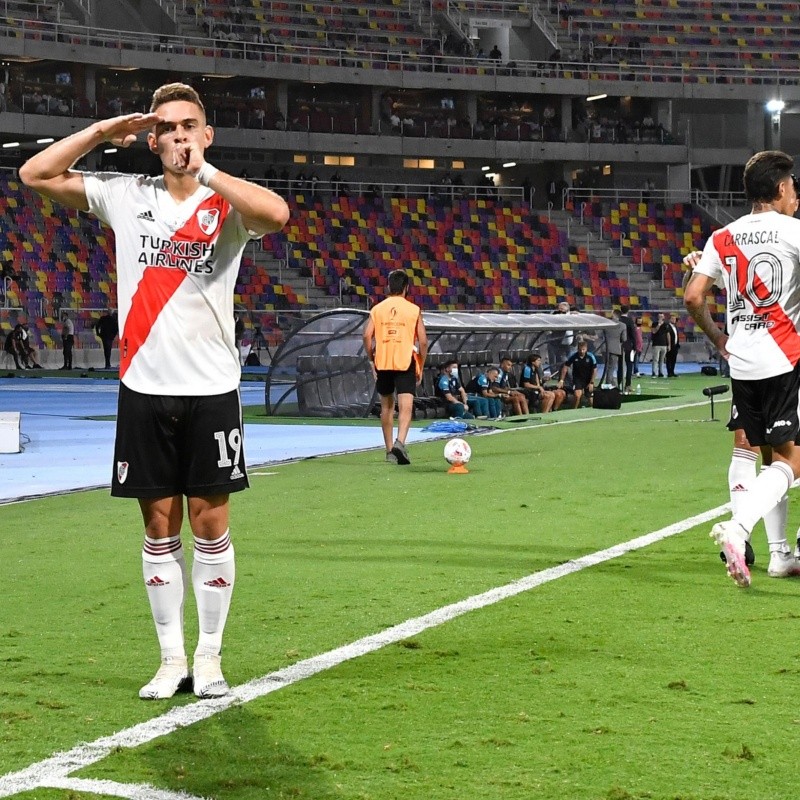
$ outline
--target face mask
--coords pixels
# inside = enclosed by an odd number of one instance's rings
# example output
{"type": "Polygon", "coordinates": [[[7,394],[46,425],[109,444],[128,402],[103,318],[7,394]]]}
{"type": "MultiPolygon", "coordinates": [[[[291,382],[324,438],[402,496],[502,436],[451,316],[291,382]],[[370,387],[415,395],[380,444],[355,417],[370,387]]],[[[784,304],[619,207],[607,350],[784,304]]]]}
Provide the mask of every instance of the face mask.
{"type": "Polygon", "coordinates": [[[450,371],[450,375],[457,378],[458,376],[458,369],[457,367],[453,367],[450,371]]]}

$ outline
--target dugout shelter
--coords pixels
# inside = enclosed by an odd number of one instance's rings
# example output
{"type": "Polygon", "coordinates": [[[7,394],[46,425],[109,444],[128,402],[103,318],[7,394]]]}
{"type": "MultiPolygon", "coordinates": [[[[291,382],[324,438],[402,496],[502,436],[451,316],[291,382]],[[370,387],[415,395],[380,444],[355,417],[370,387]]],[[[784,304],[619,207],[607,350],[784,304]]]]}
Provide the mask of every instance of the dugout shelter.
{"type": "MultiPolygon", "coordinates": [[[[275,353],[266,379],[265,402],[267,415],[294,415],[316,417],[362,417],[368,415],[376,402],[372,372],[363,348],[362,336],[369,315],[366,310],[341,308],[323,312],[309,319],[291,333],[275,353]]],[[[595,353],[605,362],[605,332],[616,329],[617,323],[599,315],[588,313],[556,314],[538,313],[462,312],[425,312],[423,316],[429,340],[429,352],[415,407],[418,416],[438,416],[439,403],[435,401],[434,383],[440,363],[454,357],[460,364],[462,382],[466,385],[477,370],[499,362],[501,355],[509,355],[518,366],[535,350],[541,352],[545,364],[556,370],[560,365],[547,363],[552,344],[562,340],[566,331],[592,336],[595,353]]]]}

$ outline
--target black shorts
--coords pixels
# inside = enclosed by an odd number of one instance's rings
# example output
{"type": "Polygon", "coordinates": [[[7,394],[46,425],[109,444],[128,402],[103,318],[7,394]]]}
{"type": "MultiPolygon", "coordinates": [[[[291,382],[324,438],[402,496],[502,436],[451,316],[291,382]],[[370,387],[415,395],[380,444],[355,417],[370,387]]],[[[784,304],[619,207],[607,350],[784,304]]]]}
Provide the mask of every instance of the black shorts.
{"type": "Polygon", "coordinates": [[[731,420],[728,425],[730,430],[743,429],[751,446],[779,445],[789,442],[800,444],[800,418],[798,414],[798,403],[800,403],[800,362],[793,371],[765,379],[751,381],[731,379],[733,396],[731,414],[731,420]]]}
{"type": "Polygon", "coordinates": [[[248,487],[244,456],[240,398],[237,390],[222,395],[202,396],[165,396],[140,394],[120,383],[114,461],[111,494],[118,497],[155,498],[182,495],[202,497],[239,491],[248,487]]]}
{"type": "Polygon", "coordinates": [[[412,360],[412,363],[408,369],[404,371],[382,370],[377,370],[376,389],[379,395],[384,396],[392,395],[396,392],[398,394],[415,394],[416,384],[416,377],[414,364],[412,360]]]}

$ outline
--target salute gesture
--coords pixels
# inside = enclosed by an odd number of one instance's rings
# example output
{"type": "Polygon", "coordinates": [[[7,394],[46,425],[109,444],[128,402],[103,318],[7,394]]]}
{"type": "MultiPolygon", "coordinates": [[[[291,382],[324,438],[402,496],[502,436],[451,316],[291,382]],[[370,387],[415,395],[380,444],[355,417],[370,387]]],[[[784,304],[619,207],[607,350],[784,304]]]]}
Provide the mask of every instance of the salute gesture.
{"type": "Polygon", "coordinates": [[[98,123],[97,126],[105,141],[121,147],[128,147],[135,142],[139,133],[150,130],[157,123],[163,120],[158,113],[141,113],[137,112],[108,119],[98,123]]]}

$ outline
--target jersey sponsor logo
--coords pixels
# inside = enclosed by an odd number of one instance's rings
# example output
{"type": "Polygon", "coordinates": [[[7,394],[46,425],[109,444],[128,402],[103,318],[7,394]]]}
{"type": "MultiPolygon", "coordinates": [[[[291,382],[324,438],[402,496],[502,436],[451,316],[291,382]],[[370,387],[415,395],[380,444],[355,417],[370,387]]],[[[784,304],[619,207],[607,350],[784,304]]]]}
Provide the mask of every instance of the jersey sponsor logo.
{"type": "Polygon", "coordinates": [[[206,236],[211,236],[216,231],[219,224],[220,216],[220,212],[218,208],[212,208],[210,209],[201,209],[196,215],[199,227],[206,236]]]}
{"type": "Polygon", "coordinates": [[[153,214],[150,210],[145,210],[147,211],[142,212],[137,215],[137,219],[151,222],[155,221],[153,214]]]}
{"type": "Polygon", "coordinates": [[[120,484],[124,484],[127,478],[129,470],[129,462],[119,461],[117,463],[117,479],[120,484]]]}
{"type": "Polygon", "coordinates": [[[766,429],[766,434],[768,435],[772,433],[774,429],[779,428],[785,427],[789,427],[793,424],[788,420],[778,420],[773,423],[773,426],[766,429]]]}

